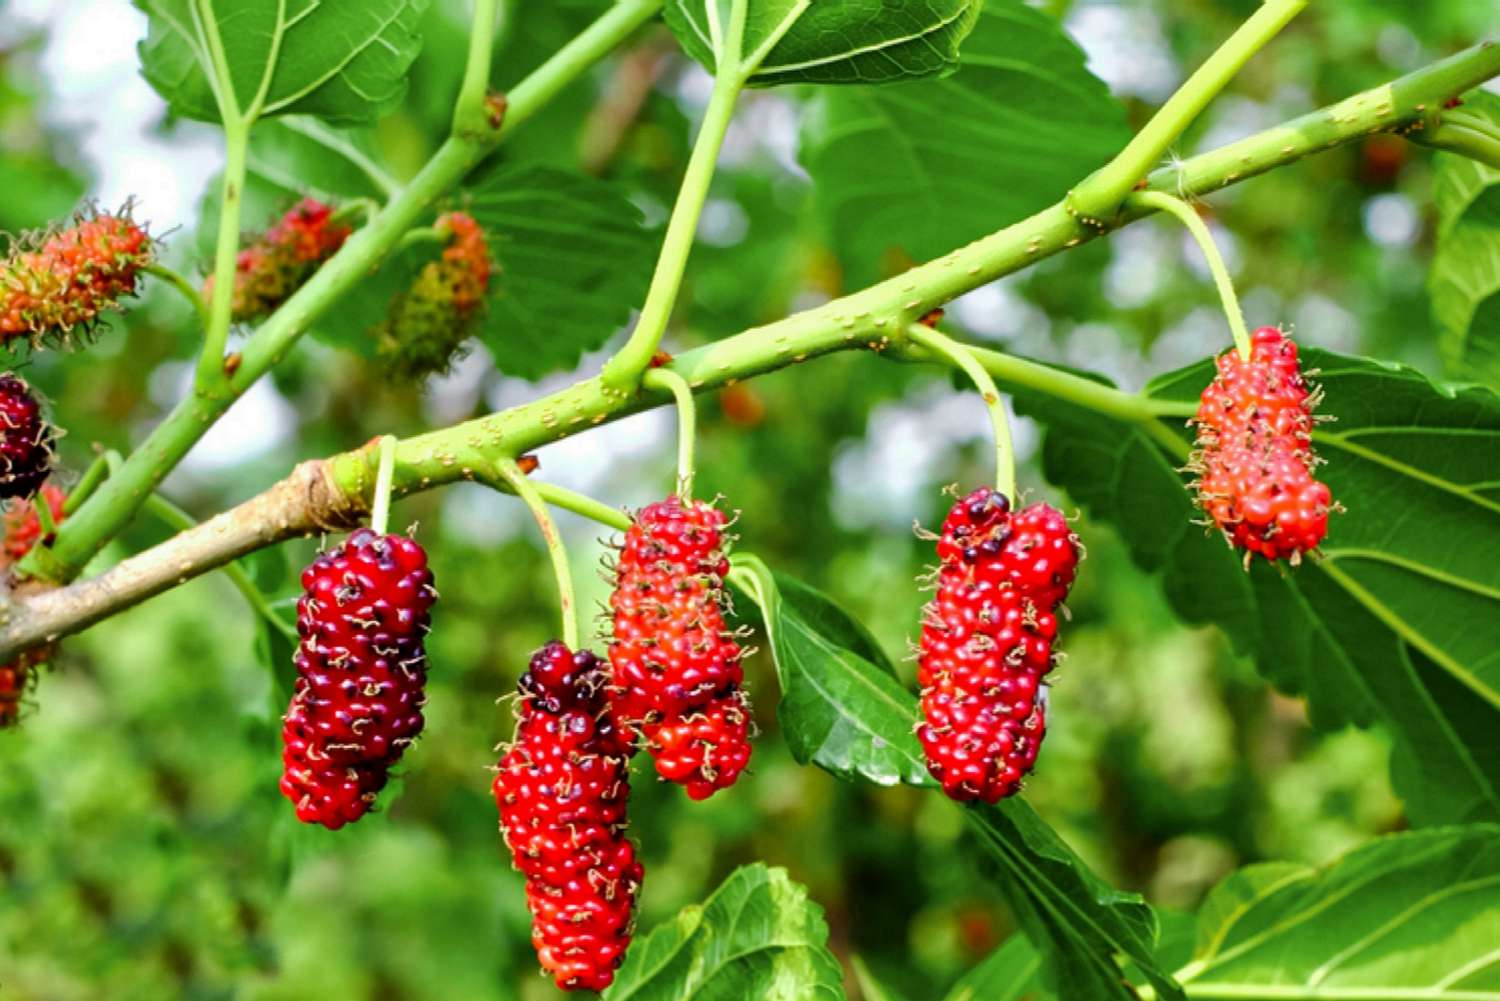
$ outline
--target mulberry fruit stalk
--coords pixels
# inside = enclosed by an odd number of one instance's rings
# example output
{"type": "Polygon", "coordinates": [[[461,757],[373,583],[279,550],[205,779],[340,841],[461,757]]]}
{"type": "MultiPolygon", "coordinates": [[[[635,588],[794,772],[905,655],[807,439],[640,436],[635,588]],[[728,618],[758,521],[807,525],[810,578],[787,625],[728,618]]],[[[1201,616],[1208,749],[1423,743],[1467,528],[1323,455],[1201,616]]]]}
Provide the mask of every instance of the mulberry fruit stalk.
{"type": "Polygon", "coordinates": [[[42,415],[40,402],[27,383],[13,373],[0,374],[0,499],[28,498],[34,494],[51,472],[53,461],[52,445],[54,430],[42,415]]]}
{"type": "MultiPolygon", "coordinates": [[[[49,483],[44,485],[33,501],[16,503],[5,513],[3,521],[4,537],[0,552],[0,569],[7,569],[26,555],[42,538],[42,524],[35,508],[36,503],[48,503],[55,525],[63,520],[65,495],[61,489],[49,483]]],[[[22,699],[35,681],[35,668],[49,659],[53,652],[51,646],[23,652],[14,660],[0,667],[0,729],[12,727],[19,721],[22,699]]]]}
{"type": "Polygon", "coordinates": [[[71,227],[21,240],[0,265],[0,340],[8,341],[17,337],[39,338],[46,335],[65,335],[77,328],[88,329],[106,309],[117,308],[121,299],[136,292],[140,272],[151,263],[151,240],[143,229],[126,216],[103,213],[81,217],[71,227]]]}
{"type": "Polygon", "coordinates": [[[424,549],[411,538],[359,529],[342,544],[318,556],[302,573],[303,595],[298,604],[299,647],[294,660],[298,676],[283,727],[283,773],[280,790],[295,805],[297,819],[335,829],[361,818],[372,806],[391,769],[421,731],[427,663],[424,645],[436,592],[424,549]]]}
{"type": "Polygon", "coordinates": [[[983,486],[958,501],[949,512],[937,544],[936,594],[925,610],[919,649],[922,721],[917,730],[930,772],[951,798],[992,803],[1017,792],[1035,763],[1046,728],[1045,676],[1053,667],[1059,608],[1073,584],[1080,555],[1077,541],[1062,513],[1045,504],[1035,504],[1013,514],[1006,496],[983,486]]]}
{"type": "Polygon", "coordinates": [[[519,683],[518,722],[514,740],[500,760],[493,786],[503,834],[516,866],[525,875],[527,904],[533,919],[533,944],[541,965],[560,988],[602,991],[609,986],[631,940],[633,912],[643,870],[626,835],[629,737],[620,729],[610,705],[607,671],[591,651],[572,652],[563,642],[553,641],[537,652],[519,683]]]}
{"type": "Polygon", "coordinates": [[[703,799],[733,784],[750,759],[751,710],[743,687],[742,650],[726,627],[724,578],[730,568],[725,553],[725,514],[710,504],[671,497],[642,509],[627,532],[618,559],[612,596],[613,632],[610,653],[616,712],[623,726],[639,737],[653,756],[659,776],[684,786],[691,799],[703,799]]]}
{"type": "Polygon", "coordinates": [[[1316,460],[1312,449],[1313,407],[1316,397],[1301,373],[1296,344],[1275,327],[1263,327],[1252,335],[1252,356],[1246,361],[1233,349],[1216,358],[1217,375],[1202,394],[1195,419],[1198,446],[1190,466],[1198,475],[1195,485],[1199,504],[1233,547],[1244,552],[1247,563],[1257,554],[1272,561],[1285,559],[1294,564],[1323,541],[1332,504],[1331,490],[1313,476],[1316,460]]]}
{"type": "MultiPolygon", "coordinates": [[[[351,227],[335,220],[333,207],[315,199],[305,198],[282,216],[261,237],[242,249],[237,257],[233,283],[231,315],[235,321],[250,321],[268,316],[304,284],[322,264],[337,252],[352,232],[351,227]]],[[[214,279],[210,276],[205,282],[203,294],[206,301],[212,299],[214,279]]]]}
{"type": "Polygon", "coordinates": [[[439,258],[426,264],[408,289],[393,298],[387,320],[379,330],[379,352],[395,372],[412,379],[446,371],[467,338],[473,334],[482,312],[493,269],[483,230],[472,216],[462,212],[449,212],[438,219],[434,228],[449,232],[449,239],[439,258]]]}

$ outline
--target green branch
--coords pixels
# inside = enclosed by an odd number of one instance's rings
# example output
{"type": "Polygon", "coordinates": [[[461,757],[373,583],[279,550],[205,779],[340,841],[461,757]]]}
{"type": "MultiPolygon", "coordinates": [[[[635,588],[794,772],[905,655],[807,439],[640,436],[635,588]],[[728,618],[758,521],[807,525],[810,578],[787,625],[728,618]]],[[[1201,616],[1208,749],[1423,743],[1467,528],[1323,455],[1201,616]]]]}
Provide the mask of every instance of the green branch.
{"type": "Polygon", "coordinates": [[[1135,188],[1216,95],[1229,83],[1245,64],[1306,6],[1309,0],[1268,0],[1190,76],[1113,160],[1077,185],[1067,198],[1069,210],[1087,222],[1098,225],[1111,220],[1126,195],[1135,188]]]}
{"type": "Polygon", "coordinates": [[[496,26],[497,0],[474,0],[474,10],[471,24],[469,46],[465,69],[454,111],[452,131],[455,136],[482,134],[489,128],[497,127],[499,123],[492,124],[487,106],[492,52],[496,26]]]}
{"type": "MultiPolygon", "coordinates": [[[[53,548],[35,547],[19,568],[24,573],[58,583],[73,579],[96,553],[127,524],[139,506],[233,402],[285,355],[310,326],[374,269],[439,196],[461,180],[476,163],[562,89],[658,12],[663,0],[622,0],[522,81],[509,95],[507,114],[500,128],[479,138],[449,139],[410,183],[259,328],[244,348],[241,366],[227,382],[228,391],[206,396],[195,392],[182,400],[131,455],[117,475],[112,477],[62,526],[53,548]]],[[[232,291],[232,271],[216,284],[216,296],[232,291]]]]}
{"type": "Polygon", "coordinates": [[[1475,129],[1456,122],[1444,122],[1435,129],[1412,133],[1410,137],[1421,144],[1436,149],[1461,155],[1500,171],[1500,138],[1486,130],[1475,129]]]}
{"type": "Polygon", "coordinates": [[[240,238],[241,215],[250,129],[249,122],[237,119],[226,119],[224,123],[226,159],[222,181],[219,225],[215,255],[214,282],[203,346],[201,350],[194,392],[201,396],[222,396],[228,379],[224,368],[224,358],[232,317],[233,292],[240,238]]]}

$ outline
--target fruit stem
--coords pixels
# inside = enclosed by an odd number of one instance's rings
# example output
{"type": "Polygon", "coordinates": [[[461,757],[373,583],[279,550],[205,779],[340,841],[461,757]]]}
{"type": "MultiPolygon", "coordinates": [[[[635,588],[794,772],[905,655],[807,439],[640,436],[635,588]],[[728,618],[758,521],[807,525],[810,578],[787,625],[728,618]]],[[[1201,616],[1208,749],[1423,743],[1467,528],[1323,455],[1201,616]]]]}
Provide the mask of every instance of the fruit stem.
{"type": "Polygon", "coordinates": [[[446,244],[452,239],[452,231],[446,227],[434,227],[418,227],[407,231],[397,243],[395,248],[397,252],[422,244],[446,244]]]}
{"type": "Polygon", "coordinates": [[[1184,225],[1197,243],[1205,257],[1221,299],[1224,312],[1235,343],[1242,360],[1249,361],[1252,351],[1250,339],[1243,315],[1229,272],[1208,228],[1196,211],[1182,200],[1158,191],[1144,191],[1131,196],[1129,202],[1137,206],[1162,211],[1172,215],[1184,225]]]}
{"type": "Polygon", "coordinates": [[[966,347],[946,336],[922,324],[912,324],[907,335],[915,342],[947,360],[966,374],[975,385],[988,409],[992,424],[996,454],[995,486],[998,491],[1013,503],[1017,500],[1014,453],[1005,403],[990,374],[979,361],[966,347]]]}
{"type": "Polygon", "coordinates": [[[386,435],[381,438],[379,444],[379,463],[374,493],[371,522],[372,530],[379,535],[386,535],[389,515],[397,440],[393,435],[386,435]]]}
{"type": "Polygon", "coordinates": [[[175,270],[157,262],[153,262],[143,268],[146,273],[167,281],[193,308],[200,324],[206,329],[210,321],[210,312],[199,291],[180,274],[175,270]]]}
{"type": "Polygon", "coordinates": [[[677,495],[685,502],[691,500],[695,473],[696,408],[692,389],[681,375],[667,367],[650,368],[642,378],[643,388],[669,391],[673,396],[678,416],[677,484],[677,495]]]}
{"type": "Polygon", "coordinates": [[[579,650],[579,631],[575,613],[574,589],[567,554],[558,531],[540,491],[531,482],[512,458],[502,458],[495,461],[495,469],[504,485],[500,488],[517,495],[529,508],[538,525],[551,560],[558,590],[563,640],[571,650],[579,650]]]}
{"type": "MultiPolygon", "coordinates": [[[[221,568],[252,609],[288,639],[295,643],[299,639],[296,628],[276,613],[263,593],[238,561],[232,561],[224,564],[221,568]]],[[[175,531],[188,531],[198,524],[194,518],[159,494],[153,493],[145,501],[143,507],[175,531]]]]}
{"type": "Polygon", "coordinates": [[[595,499],[551,483],[531,481],[538,494],[548,503],[555,507],[567,510],[609,527],[622,531],[628,530],[632,522],[629,516],[619,509],[611,507],[595,499]]]}
{"type": "Polygon", "coordinates": [[[1161,161],[1169,148],[1256,52],[1266,45],[1310,0],[1266,0],[1178,89],[1114,159],[1078,184],[1066,199],[1071,214],[1097,224],[1109,224],[1130,191],[1161,161]]]}
{"type": "Polygon", "coordinates": [[[29,500],[36,513],[41,531],[41,538],[45,540],[55,534],[57,525],[52,513],[51,506],[44,493],[40,490],[29,500]]]}
{"type": "Polygon", "coordinates": [[[607,389],[623,393],[635,388],[657,350],[673,310],[720,151],[732,119],[735,103],[745,83],[740,67],[740,52],[746,18],[747,0],[734,0],[727,28],[727,38],[716,53],[717,63],[715,83],[675,202],[653,276],[636,325],[624,347],[604,365],[601,375],[607,389]]]}
{"type": "Polygon", "coordinates": [[[1421,144],[1436,149],[1460,155],[1500,171],[1500,139],[1489,131],[1470,127],[1457,121],[1445,121],[1435,129],[1420,135],[1413,133],[1410,137],[1421,144]]]}
{"type": "MultiPolygon", "coordinates": [[[[65,516],[70,515],[89,497],[112,469],[111,459],[108,454],[101,454],[90,464],[64,502],[63,511],[65,516]]],[[[114,455],[118,459],[118,452],[114,455]]]]}

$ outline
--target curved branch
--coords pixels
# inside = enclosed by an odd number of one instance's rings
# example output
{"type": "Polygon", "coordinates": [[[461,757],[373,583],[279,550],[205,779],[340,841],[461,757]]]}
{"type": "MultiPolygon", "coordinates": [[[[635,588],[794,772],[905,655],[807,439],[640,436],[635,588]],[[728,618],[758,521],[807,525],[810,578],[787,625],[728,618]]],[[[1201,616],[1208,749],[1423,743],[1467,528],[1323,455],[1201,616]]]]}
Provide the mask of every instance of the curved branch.
{"type": "MultiPolygon", "coordinates": [[[[15,594],[0,641],[0,663],[19,652],[58,639],[253,550],[301,535],[351,526],[372,504],[376,471],[373,453],[363,449],[304,464],[261,495],[89,580],[48,591],[15,594]]],[[[678,356],[673,366],[696,392],[709,391],[821,355],[853,349],[889,352],[898,360],[928,361],[906,338],[906,326],[949,299],[1098,235],[1059,204],[929,263],[857,293],[678,356]]],[[[1420,127],[1426,111],[1500,73],[1500,47],[1485,43],[1351,99],[1152,174],[1149,187],[1187,197],[1199,196],[1336,145],[1379,132],[1401,132],[1420,127]]],[[[490,467],[497,457],[520,455],[581,430],[671,402],[668,391],[650,388],[628,397],[608,392],[596,377],[530,403],[402,441],[397,447],[395,493],[402,496],[469,478],[490,467]]],[[[1067,397],[1118,419],[1141,420],[1154,412],[1151,402],[1017,358],[1005,358],[1002,372],[993,351],[979,354],[992,373],[1067,397]]],[[[1134,206],[1115,226],[1151,213],[1146,207],[1134,206]]]]}

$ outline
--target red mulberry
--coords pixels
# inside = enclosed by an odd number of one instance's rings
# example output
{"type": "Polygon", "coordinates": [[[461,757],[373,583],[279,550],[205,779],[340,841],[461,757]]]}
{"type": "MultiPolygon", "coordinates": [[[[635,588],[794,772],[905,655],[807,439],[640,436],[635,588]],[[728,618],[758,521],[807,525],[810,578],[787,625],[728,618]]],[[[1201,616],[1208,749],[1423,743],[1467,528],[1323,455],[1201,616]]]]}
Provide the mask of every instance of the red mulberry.
{"type": "Polygon", "coordinates": [[[622,725],[645,740],[662,778],[684,785],[690,798],[703,799],[732,784],[749,761],[751,712],[743,689],[742,650],[726,627],[724,580],[730,566],[725,556],[724,514],[709,504],[669,498],[643,508],[626,534],[612,594],[613,638],[610,650],[616,710],[622,725]]]}
{"type": "Polygon", "coordinates": [[[26,382],[13,374],[7,373],[0,377],[0,498],[27,498],[33,495],[51,472],[53,458],[51,446],[54,435],[53,429],[42,416],[40,403],[26,382]]]}
{"type": "Polygon", "coordinates": [[[946,518],[938,544],[937,594],[925,611],[918,655],[923,721],[917,728],[930,771],[952,799],[995,802],[1019,791],[1023,777],[1032,770],[1045,732],[1045,689],[1041,680],[1052,668],[1058,609],[1073,583],[1079,558],[1077,541],[1061,513],[1042,503],[1012,514],[1005,496],[982,487],[957,502],[946,518]]]}
{"type": "MultiPolygon", "coordinates": [[[[37,501],[48,503],[55,523],[63,521],[64,493],[51,483],[43,486],[35,500],[16,502],[5,514],[3,521],[4,533],[3,544],[0,548],[0,569],[7,568],[24,557],[42,537],[41,523],[35,509],[37,501]]],[[[0,667],[0,730],[15,725],[19,720],[22,698],[35,682],[35,668],[50,659],[54,651],[51,645],[23,653],[11,662],[0,667]]]]}
{"type": "Polygon", "coordinates": [[[1233,547],[1245,551],[1247,562],[1257,553],[1269,560],[1287,559],[1294,565],[1326,537],[1328,515],[1333,506],[1330,489],[1313,476],[1316,459],[1312,449],[1314,395],[1300,372],[1296,345],[1276,328],[1264,327],[1253,333],[1251,359],[1245,362],[1234,349],[1217,357],[1217,376],[1203,392],[1195,420],[1198,450],[1190,467],[1199,474],[1195,486],[1199,503],[1233,547]]]}
{"type": "MultiPolygon", "coordinates": [[[[237,258],[232,297],[232,317],[238,321],[250,321],[269,315],[302,286],[323,263],[337,252],[352,232],[351,227],[334,219],[332,206],[307,197],[289,210],[260,238],[241,250],[237,258]]],[[[203,294],[206,300],[213,297],[213,279],[211,275],[205,283],[203,294]]]]}
{"type": "Polygon", "coordinates": [[[321,555],[302,573],[303,595],[298,604],[298,627],[301,639],[295,662],[299,676],[283,726],[284,755],[283,794],[295,804],[298,820],[336,829],[365,815],[387,780],[389,771],[421,731],[427,663],[424,646],[430,609],[437,597],[424,549],[412,539],[359,529],[341,545],[321,555]]]}
{"type": "Polygon", "coordinates": [[[411,379],[445,371],[475,329],[482,312],[493,269],[483,230],[469,214],[451,211],[438,219],[435,228],[449,232],[449,241],[438,260],[427,263],[410,287],[392,300],[388,321],[379,329],[380,353],[395,371],[411,379]]]}
{"type": "Polygon", "coordinates": [[[74,225],[47,236],[31,248],[16,246],[0,267],[0,339],[8,341],[15,337],[66,334],[76,327],[88,328],[106,309],[117,308],[120,299],[135,292],[140,272],[151,262],[151,240],[142,228],[124,215],[100,214],[79,219],[74,225]]]}
{"type": "Polygon", "coordinates": [[[515,737],[500,762],[493,785],[503,834],[515,864],[526,878],[527,904],[533,918],[533,944],[541,964],[560,988],[602,991],[610,984],[631,940],[633,911],[643,870],[625,833],[629,791],[628,738],[617,726],[609,704],[608,680],[600,660],[588,650],[575,653],[555,640],[537,652],[519,683],[519,720],[515,737]]]}

